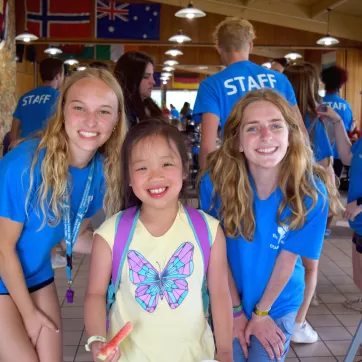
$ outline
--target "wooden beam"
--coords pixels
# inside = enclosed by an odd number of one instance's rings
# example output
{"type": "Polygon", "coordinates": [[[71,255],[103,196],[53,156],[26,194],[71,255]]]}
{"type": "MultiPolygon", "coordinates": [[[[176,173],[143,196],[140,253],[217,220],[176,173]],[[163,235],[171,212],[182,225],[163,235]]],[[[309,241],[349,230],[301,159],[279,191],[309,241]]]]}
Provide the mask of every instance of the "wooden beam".
{"type": "Polygon", "coordinates": [[[255,0],[241,0],[241,1],[243,5],[243,6],[247,7],[255,0]]]}
{"type": "MultiPolygon", "coordinates": [[[[83,40],[85,39],[47,39],[41,38],[35,42],[26,45],[48,45],[79,44],[86,45],[109,44],[107,45],[116,44],[155,47],[169,47],[174,46],[174,43],[153,41],[141,41],[117,39],[113,40],[95,39],[83,40]]],[[[259,55],[266,56],[266,49],[280,51],[281,49],[288,50],[306,49],[315,50],[326,50],[325,46],[306,44],[286,44],[282,45],[276,44],[254,44],[253,49],[253,53],[259,55]],[[260,52],[256,50],[261,49],[260,52]]],[[[201,43],[186,43],[182,44],[182,48],[214,48],[216,44],[210,43],[201,43]]],[[[328,50],[361,49],[360,44],[354,45],[341,45],[328,47],[328,50]]],[[[20,41],[17,41],[16,44],[24,44],[20,41]]]]}
{"type": "Polygon", "coordinates": [[[329,10],[327,9],[334,9],[343,4],[347,2],[349,0],[325,0],[311,6],[311,18],[314,19],[324,14],[329,10]]]}

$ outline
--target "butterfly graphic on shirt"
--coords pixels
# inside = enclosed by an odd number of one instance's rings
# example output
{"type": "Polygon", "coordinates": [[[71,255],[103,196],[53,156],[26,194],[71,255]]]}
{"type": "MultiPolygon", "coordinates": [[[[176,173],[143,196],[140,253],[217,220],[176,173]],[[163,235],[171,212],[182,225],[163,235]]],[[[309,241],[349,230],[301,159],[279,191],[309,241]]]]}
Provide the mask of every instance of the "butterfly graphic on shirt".
{"type": "Polygon", "coordinates": [[[194,249],[193,243],[188,242],[181,244],[171,257],[162,272],[157,271],[155,267],[141,254],[134,250],[130,250],[127,255],[129,267],[129,277],[131,282],[136,285],[135,296],[136,301],[141,305],[143,309],[152,314],[157,307],[160,298],[162,300],[165,298],[171,309],[175,309],[179,307],[186,297],[188,293],[188,284],[185,279],[191,275],[194,269],[193,257],[194,249]]]}

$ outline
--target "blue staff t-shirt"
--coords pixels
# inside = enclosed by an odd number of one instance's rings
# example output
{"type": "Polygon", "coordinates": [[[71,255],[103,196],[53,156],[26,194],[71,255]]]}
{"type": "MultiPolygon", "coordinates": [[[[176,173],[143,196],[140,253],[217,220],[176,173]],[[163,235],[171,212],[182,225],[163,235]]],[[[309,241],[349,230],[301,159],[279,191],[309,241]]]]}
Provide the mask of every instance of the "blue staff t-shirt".
{"type": "Polygon", "coordinates": [[[41,86],[32,90],[21,97],[14,112],[13,117],[20,120],[21,126],[20,137],[22,138],[30,136],[44,128],[48,120],[56,111],[57,100],[60,93],[58,90],[50,86],[41,86]]]}
{"type": "MultiPolygon", "coordinates": [[[[253,241],[249,242],[241,236],[235,238],[227,237],[227,252],[229,264],[247,317],[250,318],[255,306],[261,299],[271,276],[277,258],[281,250],[285,250],[303,257],[318,260],[321,252],[328,213],[328,203],[325,185],[317,179],[316,184],[320,192],[316,205],[308,214],[304,226],[298,230],[289,230],[287,226],[281,226],[276,223],[277,211],[283,197],[280,187],[265,200],[259,199],[254,186],[254,210],[256,221],[256,226],[253,241]]],[[[298,257],[293,273],[289,281],[271,308],[270,315],[274,320],[292,312],[297,312],[303,301],[305,284],[304,279],[304,269],[301,258],[298,257]]],[[[217,218],[220,206],[220,199],[217,195],[215,204],[211,210],[213,186],[208,172],[203,178],[200,187],[200,201],[201,209],[217,218]]],[[[305,202],[308,209],[312,206],[312,200],[307,196],[305,202]]],[[[290,210],[286,209],[282,217],[290,215],[290,210]]]]}
{"type": "MultiPolygon", "coordinates": [[[[0,216],[23,224],[23,230],[16,245],[16,249],[24,274],[27,287],[29,288],[45,281],[54,276],[50,253],[52,248],[64,238],[64,229],[63,220],[56,226],[45,225],[42,229],[38,230],[42,224],[43,216],[36,204],[36,192],[39,188],[42,180],[40,172],[40,167],[45,154],[45,149],[39,153],[39,159],[34,170],[34,183],[31,191],[30,204],[25,208],[26,199],[30,184],[30,167],[39,139],[30,139],[20,144],[0,160],[0,216]]],[[[104,179],[102,167],[102,156],[97,153],[93,181],[88,199],[89,205],[84,218],[91,218],[102,207],[104,191],[104,179]]],[[[81,201],[88,176],[90,165],[83,169],[69,167],[71,200],[71,222],[73,223],[81,201]]],[[[0,293],[8,292],[0,277],[0,293]]]]}
{"type": "Polygon", "coordinates": [[[305,126],[308,131],[316,162],[318,162],[328,157],[333,156],[333,151],[328,137],[327,132],[321,120],[319,118],[314,125],[314,120],[310,121],[309,115],[307,115],[304,120],[305,126]],[[313,123],[314,127],[312,128],[313,123]]]}
{"type": "MultiPolygon", "coordinates": [[[[362,137],[352,145],[352,152],[353,156],[352,158],[349,176],[350,177],[348,193],[348,203],[356,200],[360,197],[362,197],[362,137]]],[[[361,213],[355,217],[354,221],[349,221],[350,226],[358,235],[362,236],[362,213],[361,213]]]]}
{"type": "Polygon", "coordinates": [[[283,74],[270,70],[248,61],[240,61],[230,65],[222,71],[206,78],[200,85],[198,91],[193,113],[195,114],[212,113],[220,118],[220,125],[223,130],[226,122],[226,121],[232,109],[239,99],[251,91],[267,87],[277,91],[289,101],[290,105],[294,106],[296,102],[294,91],[288,79],[283,74]]]}
{"type": "MultiPolygon", "coordinates": [[[[336,94],[327,94],[323,99],[323,103],[329,106],[339,114],[344,123],[345,129],[346,127],[347,133],[351,129],[353,121],[353,117],[351,108],[348,102],[335,93],[336,94]]],[[[333,151],[334,159],[340,159],[337,148],[337,147],[335,142],[333,146],[333,151]]]]}
{"type": "Polygon", "coordinates": [[[172,118],[180,119],[180,114],[178,110],[176,109],[171,109],[170,113],[171,113],[172,118]]]}

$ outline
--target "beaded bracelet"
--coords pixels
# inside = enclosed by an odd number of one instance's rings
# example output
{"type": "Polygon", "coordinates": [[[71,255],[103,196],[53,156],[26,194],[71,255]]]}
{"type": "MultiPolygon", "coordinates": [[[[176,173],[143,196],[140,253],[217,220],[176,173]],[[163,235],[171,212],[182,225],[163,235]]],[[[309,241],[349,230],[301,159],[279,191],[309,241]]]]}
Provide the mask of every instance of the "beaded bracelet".
{"type": "Polygon", "coordinates": [[[241,305],[240,305],[236,307],[233,307],[233,317],[235,318],[241,316],[243,314],[244,314],[243,306],[241,305]]]}
{"type": "Polygon", "coordinates": [[[243,315],[244,313],[245,315],[244,309],[240,310],[240,311],[235,313],[234,311],[233,315],[233,318],[236,318],[243,315]]]}
{"type": "Polygon", "coordinates": [[[92,351],[90,349],[91,342],[92,343],[97,341],[101,342],[105,342],[107,341],[105,337],[99,336],[93,336],[89,338],[85,346],[85,350],[88,352],[92,351]]]}

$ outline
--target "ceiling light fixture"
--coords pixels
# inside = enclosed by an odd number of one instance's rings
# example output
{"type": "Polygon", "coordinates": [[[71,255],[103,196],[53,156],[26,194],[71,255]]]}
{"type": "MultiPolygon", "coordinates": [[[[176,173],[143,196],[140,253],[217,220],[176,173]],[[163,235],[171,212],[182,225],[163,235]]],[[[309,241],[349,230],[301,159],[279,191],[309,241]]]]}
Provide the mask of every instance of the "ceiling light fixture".
{"type": "Polygon", "coordinates": [[[79,61],[75,59],[71,59],[73,58],[69,59],[68,59],[64,61],[64,64],[67,64],[71,66],[79,63],[79,61]]]}
{"type": "Polygon", "coordinates": [[[39,39],[36,35],[33,34],[28,32],[29,31],[24,31],[26,32],[22,33],[15,37],[15,40],[20,41],[26,42],[27,43],[33,41],[35,41],[39,39]]]}
{"type": "Polygon", "coordinates": [[[179,55],[183,55],[183,52],[178,49],[172,49],[168,50],[164,53],[167,55],[169,55],[175,57],[179,55]]]}
{"type": "Polygon", "coordinates": [[[206,16],[206,13],[201,10],[197,8],[194,8],[193,5],[192,1],[190,1],[187,7],[180,10],[175,13],[175,15],[176,17],[192,19],[194,18],[198,18],[206,16]]]}
{"type": "Polygon", "coordinates": [[[84,66],[79,66],[78,68],[77,66],[77,71],[82,71],[86,70],[86,67],[84,66]]]}
{"type": "Polygon", "coordinates": [[[173,67],[174,65],[178,65],[179,63],[178,61],[174,60],[166,60],[164,63],[164,65],[173,67]]]}
{"type": "Polygon", "coordinates": [[[170,66],[165,66],[167,67],[163,67],[162,70],[166,72],[170,72],[175,70],[175,68],[170,66]]]}
{"type": "Polygon", "coordinates": [[[193,40],[189,37],[183,34],[182,30],[179,30],[177,34],[169,38],[169,41],[174,42],[181,43],[185,42],[193,40]]]}
{"type": "Polygon", "coordinates": [[[172,74],[168,72],[162,72],[161,75],[161,77],[171,77],[172,74]]]}
{"type": "Polygon", "coordinates": [[[339,40],[335,38],[330,36],[329,26],[330,24],[330,13],[331,9],[328,9],[328,15],[327,30],[327,34],[323,37],[318,40],[317,39],[317,44],[326,46],[335,45],[339,43],[339,40]]]}
{"type": "Polygon", "coordinates": [[[62,50],[53,46],[49,46],[48,48],[44,50],[44,53],[52,55],[57,55],[62,53],[62,50]]]}
{"type": "Polygon", "coordinates": [[[286,60],[287,59],[294,60],[302,58],[302,55],[296,52],[291,52],[285,55],[286,60]]]}

